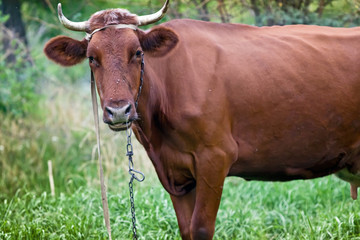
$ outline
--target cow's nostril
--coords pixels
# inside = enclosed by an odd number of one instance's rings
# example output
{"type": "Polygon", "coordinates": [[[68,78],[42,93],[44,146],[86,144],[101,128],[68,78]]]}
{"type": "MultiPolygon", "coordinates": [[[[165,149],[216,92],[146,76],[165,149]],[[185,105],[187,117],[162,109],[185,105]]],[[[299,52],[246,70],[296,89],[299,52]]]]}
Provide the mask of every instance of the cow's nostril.
{"type": "Polygon", "coordinates": [[[131,114],[132,106],[131,104],[127,104],[120,107],[116,107],[106,106],[104,109],[104,122],[109,124],[113,124],[122,123],[128,120],[131,114]]]}
{"type": "Polygon", "coordinates": [[[113,113],[111,108],[107,107],[105,107],[105,109],[109,117],[112,118],[113,117],[113,113]]]}
{"type": "Polygon", "coordinates": [[[130,103],[127,108],[125,110],[125,115],[129,115],[131,111],[132,106],[130,103]]]}

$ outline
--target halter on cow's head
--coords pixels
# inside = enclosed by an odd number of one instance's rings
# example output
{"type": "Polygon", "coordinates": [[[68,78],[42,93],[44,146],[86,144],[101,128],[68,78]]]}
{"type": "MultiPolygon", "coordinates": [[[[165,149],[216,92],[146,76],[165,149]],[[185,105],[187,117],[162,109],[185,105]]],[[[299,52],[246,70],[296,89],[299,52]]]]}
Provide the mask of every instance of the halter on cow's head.
{"type": "Polygon", "coordinates": [[[100,11],[92,15],[88,21],[80,22],[73,22],[67,19],[62,13],[61,4],[58,5],[58,13],[60,22],[67,28],[71,30],[86,32],[86,37],[81,41],[76,40],[65,36],[58,36],[50,40],[46,45],[44,51],[49,58],[59,64],[66,66],[71,66],[79,63],[88,57],[90,67],[95,77],[103,111],[103,119],[109,126],[112,130],[118,131],[126,129],[128,121],[130,123],[138,118],[135,103],[139,94],[141,67],[144,53],[154,57],[162,57],[175,47],[178,41],[177,35],[171,30],[165,27],[155,27],[150,30],[145,32],[136,27],[147,25],[158,21],[164,16],[168,6],[169,0],[167,0],[162,8],[157,12],[153,14],[142,16],[137,16],[123,9],[112,9],[100,11]]]}

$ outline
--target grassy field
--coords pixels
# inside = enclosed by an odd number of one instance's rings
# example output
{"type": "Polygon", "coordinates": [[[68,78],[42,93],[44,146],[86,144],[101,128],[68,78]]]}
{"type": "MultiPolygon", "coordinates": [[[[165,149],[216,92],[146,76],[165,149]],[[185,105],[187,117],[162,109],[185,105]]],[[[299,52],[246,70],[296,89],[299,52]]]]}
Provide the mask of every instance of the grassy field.
{"type": "MultiPolygon", "coordinates": [[[[359,210],[359,204],[349,199],[348,192],[343,183],[333,177],[329,177],[313,181],[285,183],[286,184],[257,182],[247,183],[238,179],[229,179],[226,184],[217,222],[215,239],[360,239],[359,210]]],[[[19,189],[14,196],[2,197],[0,212],[3,218],[0,223],[0,239],[106,239],[106,233],[103,223],[99,190],[94,187],[79,187],[76,191],[69,193],[61,193],[52,198],[46,191],[39,195],[28,189],[19,189]]],[[[161,187],[155,177],[150,175],[144,184],[135,184],[138,228],[141,239],[180,239],[175,216],[168,196],[161,187]]],[[[128,190],[125,185],[109,192],[109,198],[113,236],[117,239],[131,239],[131,225],[129,209],[128,190]]],[[[124,177],[123,182],[128,181],[124,177]]],[[[115,182],[112,187],[116,186],[115,182]]]]}
{"type": "MultiPolygon", "coordinates": [[[[42,102],[43,113],[32,117],[16,121],[6,116],[1,116],[2,122],[0,132],[0,239],[106,239],[107,234],[103,223],[95,148],[96,143],[91,110],[89,93],[86,85],[56,86],[44,86],[47,100],[42,102]],[[48,159],[52,161],[54,168],[55,189],[56,193],[54,197],[50,195],[47,164],[48,159]],[[78,89],[85,89],[80,94],[78,89]]],[[[360,239],[360,203],[350,198],[349,185],[333,176],[320,179],[282,183],[264,182],[247,182],[238,178],[227,179],[216,225],[215,239],[360,239]]],[[[135,200],[139,235],[141,239],[180,239],[175,215],[169,196],[162,188],[155,174],[152,166],[138,142],[135,147],[134,165],[145,173],[147,178],[144,183],[135,183],[135,200]]],[[[115,239],[131,239],[131,223],[129,201],[127,163],[125,156],[125,135],[113,133],[102,125],[102,145],[113,235],[115,239]]]]}

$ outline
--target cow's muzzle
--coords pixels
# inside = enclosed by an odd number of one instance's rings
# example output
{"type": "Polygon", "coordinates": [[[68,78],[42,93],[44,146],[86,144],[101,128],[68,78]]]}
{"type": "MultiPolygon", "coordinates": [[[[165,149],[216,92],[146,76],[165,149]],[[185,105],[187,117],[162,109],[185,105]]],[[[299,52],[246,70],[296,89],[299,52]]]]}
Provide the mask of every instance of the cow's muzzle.
{"type": "Polygon", "coordinates": [[[118,107],[105,106],[104,111],[103,119],[104,123],[108,124],[111,130],[117,131],[126,130],[136,118],[135,115],[132,104],[128,103],[122,106],[118,107]]]}

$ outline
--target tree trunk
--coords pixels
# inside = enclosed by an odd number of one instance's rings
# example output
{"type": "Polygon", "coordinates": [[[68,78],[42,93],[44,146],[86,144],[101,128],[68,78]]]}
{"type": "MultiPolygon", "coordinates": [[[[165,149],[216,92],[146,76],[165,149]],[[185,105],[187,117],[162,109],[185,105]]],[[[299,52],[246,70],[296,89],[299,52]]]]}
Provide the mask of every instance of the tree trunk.
{"type": "Polygon", "coordinates": [[[17,34],[17,37],[21,39],[25,44],[27,44],[26,35],[24,24],[22,20],[21,9],[21,4],[19,0],[2,0],[1,8],[0,9],[4,16],[5,15],[9,15],[9,19],[5,22],[5,26],[17,34]]]}
{"type": "Polygon", "coordinates": [[[18,48],[17,44],[12,45],[11,43],[14,38],[18,39],[26,45],[27,45],[26,34],[24,24],[22,20],[21,9],[21,4],[19,0],[2,0],[1,4],[0,9],[3,15],[9,15],[9,19],[4,23],[2,31],[3,38],[2,40],[3,46],[3,50],[6,54],[6,62],[11,63],[15,63],[15,58],[14,51],[18,48]]]}
{"type": "Polygon", "coordinates": [[[192,0],[193,3],[195,4],[196,8],[198,11],[199,16],[200,20],[206,21],[210,21],[209,13],[207,7],[207,5],[208,1],[204,0],[199,2],[199,4],[196,0],[192,0]]]}
{"type": "Polygon", "coordinates": [[[220,14],[221,20],[224,23],[229,23],[230,21],[230,17],[226,9],[226,6],[224,0],[218,0],[218,6],[217,8],[220,14]]]}
{"type": "Polygon", "coordinates": [[[257,0],[252,0],[250,1],[251,3],[251,8],[253,11],[255,15],[255,25],[259,26],[259,25],[263,24],[261,22],[260,12],[261,14],[260,8],[257,6],[259,6],[257,2],[257,0]]]}

